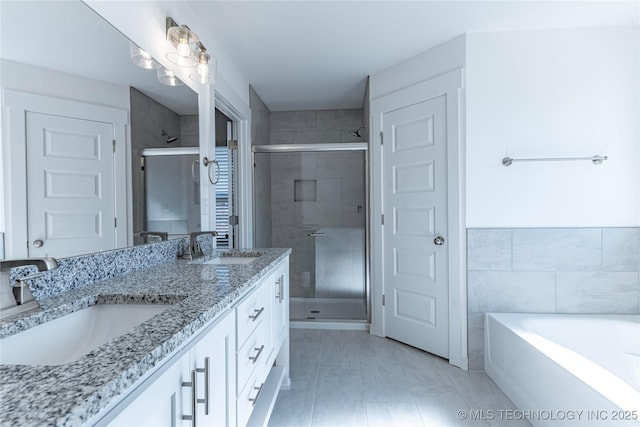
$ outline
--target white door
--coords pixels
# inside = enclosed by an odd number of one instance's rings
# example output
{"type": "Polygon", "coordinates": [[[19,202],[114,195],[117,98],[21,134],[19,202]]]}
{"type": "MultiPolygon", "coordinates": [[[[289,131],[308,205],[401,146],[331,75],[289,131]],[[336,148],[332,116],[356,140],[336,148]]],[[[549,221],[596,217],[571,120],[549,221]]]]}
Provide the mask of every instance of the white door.
{"type": "Polygon", "coordinates": [[[441,96],[385,113],[382,117],[383,143],[383,169],[384,255],[385,331],[387,336],[448,359],[448,257],[446,245],[447,227],[447,195],[446,96],[441,96]]]}
{"type": "Polygon", "coordinates": [[[115,218],[113,124],[70,117],[28,112],[26,117],[27,145],[28,257],[56,256],[62,257],[111,249],[116,247],[115,218]]]}

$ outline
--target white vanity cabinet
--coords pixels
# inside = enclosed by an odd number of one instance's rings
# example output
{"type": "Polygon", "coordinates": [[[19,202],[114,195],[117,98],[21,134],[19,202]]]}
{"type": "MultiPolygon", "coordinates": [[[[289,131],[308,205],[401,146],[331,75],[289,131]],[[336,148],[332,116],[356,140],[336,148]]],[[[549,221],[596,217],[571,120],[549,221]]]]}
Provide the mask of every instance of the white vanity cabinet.
{"type": "Polygon", "coordinates": [[[286,258],[225,314],[194,337],[186,347],[170,359],[157,371],[144,381],[102,418],[96,425],[121,426],[193,427],[206,426],[242,427],[266,424],[280,389],[289,385],[288,294],[288,258],[286,258]]]}
{"type": "Polygon", "coordinates": [[[176,360],[169,361],[168,366],[159,376],[150,378],[151,384],[120,412],[108,425],[113,426],[185,426],[235,426],[235,380],[227,372],[233,372],[235,367],[235,317],[232,311],[205,329],[196,339],[197,343],[176,360]]]}

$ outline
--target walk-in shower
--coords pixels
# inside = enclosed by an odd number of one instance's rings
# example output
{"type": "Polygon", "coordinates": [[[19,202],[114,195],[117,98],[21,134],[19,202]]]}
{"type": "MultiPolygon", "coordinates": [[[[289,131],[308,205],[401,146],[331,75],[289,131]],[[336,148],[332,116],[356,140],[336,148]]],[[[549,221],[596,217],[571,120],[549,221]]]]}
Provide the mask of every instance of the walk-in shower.
{"type": "MultiPolygon", "coordinates": [[[[172,148],[150,148],[142,150],[140,158],[140,165],[142,173],[141,186],[139,194],[144,195],[139,202],[142,207],[142,232],[162,232],[167,233],[169,238],[185,235],[192,231],[200,231],[200,194],[198,178],[199,174],[199,147],[174,147],[172,148]]],[[[137,233],[136,237],[144,238],[137,233]]]]}
{"type": "Polygon", "coordinates": [[[293,251],[290,261],[290,317],[292,321],[330,321],[366,323],[369,317],[367,274],[367,143],[329,143],[325,144],[293,144],[253,146],[254,175],[255,247],[291,247],[293,251]]]}

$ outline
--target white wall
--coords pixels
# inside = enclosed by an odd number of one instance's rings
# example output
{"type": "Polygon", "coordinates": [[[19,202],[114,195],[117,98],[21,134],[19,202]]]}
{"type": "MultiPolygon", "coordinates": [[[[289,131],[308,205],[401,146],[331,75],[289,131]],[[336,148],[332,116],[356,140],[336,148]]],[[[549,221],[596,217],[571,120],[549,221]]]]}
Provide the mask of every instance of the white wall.
{"type": "MultiPolygon", "coordinates": [[[[2,71],[1,92],[4,98],[4,90],[9,89],[58,98],[117,108],[129,111],[130,107],[128,87],[95,80],[7,60],[0,58],[0,67],[2,71]]],[[[13,183],[5,182],[6,176],[11,166],[1,163],[4,167],[0,179],[0,228],[0,232],[6,231],[4,213],[6,206],[4,185],[11,185],[14,190],[22,184],[26,193],[26,182],[13,183]]],[[[0,141],[0,161],[3,161],[9,147],[4,145],[9,143],[8,133],[10,130],[5,122],[8,118],[3,110],[2,119],[2,133],[0,141]]],[[[0,105],[5,105],[3,97],[0,105]]]]}
{"type": "Polygon", "coordinates": [[[371,76],[369,84],[370,98],[372,100],[431,78],[465,66],[466,35],[462,35],[433,48],[422,54],[418,55],[371,76]]]}
{"type": "Polygon", "coordinates": [[[467,34],[467,227],[561,227],[640,226],[639,131],[640,103],[640,35],[638,27],[580,29],[467,34]],[[516,163],[509,167],[502,166],[501,158],[590,156],[596,154],[607,155],[610,159],[598,166],[585,162],[516,163]]]}

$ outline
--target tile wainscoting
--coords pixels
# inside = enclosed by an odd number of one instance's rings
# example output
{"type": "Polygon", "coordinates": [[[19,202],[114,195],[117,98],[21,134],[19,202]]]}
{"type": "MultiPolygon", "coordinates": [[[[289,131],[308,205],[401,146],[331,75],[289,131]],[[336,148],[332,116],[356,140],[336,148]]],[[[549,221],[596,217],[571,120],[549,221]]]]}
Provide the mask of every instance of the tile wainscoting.
{"type": "Polygon", "coordinates": [[[640,228],[528,228],[524,229],[467,229],[468,319],[469,370],[484,371],[484,312],[586,313],[604,313],[627,314],[640,313],[640,228]]]}

